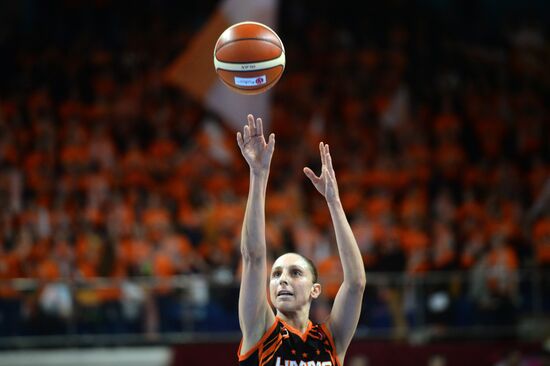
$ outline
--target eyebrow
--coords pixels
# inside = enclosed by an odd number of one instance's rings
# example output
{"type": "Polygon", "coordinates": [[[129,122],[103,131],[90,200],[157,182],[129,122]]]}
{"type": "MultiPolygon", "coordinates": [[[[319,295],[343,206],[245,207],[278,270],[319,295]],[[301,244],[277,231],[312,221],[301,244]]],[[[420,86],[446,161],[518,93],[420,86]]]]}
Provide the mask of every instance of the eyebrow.
{"type": "MultiPolygon", "coordinates": [[[[287,268],[292,269],[294,269],[305,270],[305,268],[301,266],[297,265],[291,265],[287,268]]],[[[272,267],[272,272],[276,271],[277,270],[281,270],[283,268],[282,266],[272,267]]]]}

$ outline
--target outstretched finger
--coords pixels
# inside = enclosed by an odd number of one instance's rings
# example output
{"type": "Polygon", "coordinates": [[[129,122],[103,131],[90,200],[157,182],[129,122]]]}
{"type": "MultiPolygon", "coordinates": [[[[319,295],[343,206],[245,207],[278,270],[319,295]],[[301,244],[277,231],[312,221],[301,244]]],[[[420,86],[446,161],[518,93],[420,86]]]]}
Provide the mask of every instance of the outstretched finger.
{"type": "Polygon", "coordinates": [[[256,134],[263,137],[263,123],[261,118],[257,118],[256,121],[256,134]]]}
{"type": "Polygon", "coordinates": [[[326,151],[325,157],[327,165],[328,171],[332,174],[334,174],[332,159],[330,153],[329,146],[327,143],[326,147],[325,151],[326,151]]]}
{"type": "Polygon", "coordinates": [[[248,117],[248,124],[250,127],[251,136],[257,135],[256,134],[256,127],[255,120],[252,114],[249,114],[248,117]]]}
{"type": "Polygon", "coordinates": [[[249,140],[251,136],[251,129],[249,125],[246,125],[244,126],[243,141],[249,141],[249,140]]]}
{"type": "Polygon", "coordinates": [[[326,162],[325,163],[324,143],[322,142],[320,142],[319,145],[320,154],[322,166],[325,166],[326,162]]]}
{"type": "Polygon", "coordinates": [[[242,147],[244,144],[243,138],[241,132],[239,132],[241,131],[237,132],[237,137],[236,135],[238,146],[242,148],[242,147]]]}
{"type": "Polygon", "coordinates": [[[272,154],[274,150],[275,144],[275,134],[273,133],[271,133],[269,137],[268,146],[269,153],[272,154]]]}

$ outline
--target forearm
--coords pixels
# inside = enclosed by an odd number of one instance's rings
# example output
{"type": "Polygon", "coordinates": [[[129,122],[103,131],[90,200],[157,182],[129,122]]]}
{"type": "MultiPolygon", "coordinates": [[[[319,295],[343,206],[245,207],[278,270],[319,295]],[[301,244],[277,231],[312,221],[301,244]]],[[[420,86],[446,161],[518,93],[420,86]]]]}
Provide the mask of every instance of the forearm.
{"type": "Polygon", "coordinates": [[[353,286],[364,286],[366,281],[365,271],[361,253],[358,247],[356,240],[346,216],[340,200],[336,200],[333,202],[328,202],[328,205],[334,228],[340,260],[342,265],[344,277],[344,283],[353,286]]]}
{"type": "Polygon", "coordinates": [[[247,203],[242,230],[241,243],[241,252],[244,259],[265,258],[266,252],[265,229],[265,200],[268,177],[267,173],[257,175],[251,172],[250,175],[250,185],[247,203]]]}

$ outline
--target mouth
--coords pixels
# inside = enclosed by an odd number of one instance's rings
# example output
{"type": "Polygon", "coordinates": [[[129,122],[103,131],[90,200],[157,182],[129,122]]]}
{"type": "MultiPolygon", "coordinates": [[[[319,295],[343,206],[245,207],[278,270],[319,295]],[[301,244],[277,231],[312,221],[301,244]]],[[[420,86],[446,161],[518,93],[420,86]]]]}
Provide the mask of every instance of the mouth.
{"type": "Polygon", "coordinates": [[[287,290],[282,290],[277,293],[277,297],[286,297],[293,296],[293,293],[287,290]]]}

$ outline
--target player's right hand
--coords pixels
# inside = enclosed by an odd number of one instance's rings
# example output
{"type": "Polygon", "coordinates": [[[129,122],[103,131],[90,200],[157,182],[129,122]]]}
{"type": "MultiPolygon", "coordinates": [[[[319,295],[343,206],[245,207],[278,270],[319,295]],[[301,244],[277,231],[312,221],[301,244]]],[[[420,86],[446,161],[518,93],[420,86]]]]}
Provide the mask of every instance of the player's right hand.
{"type": "Polygon", "coordinates": [[[271,161],[275,145],[275,136],[272,132],[267,143],[264,137],[262,119],[258,117],[255,121],[253,114],[249,114],[247,118],[248,122],[243,129],[243,133],[237,131],[237,142],[240,148],[241,152],[248,164],[253,174],[258,175],[267,174],[269,171],[271,161]]]}

